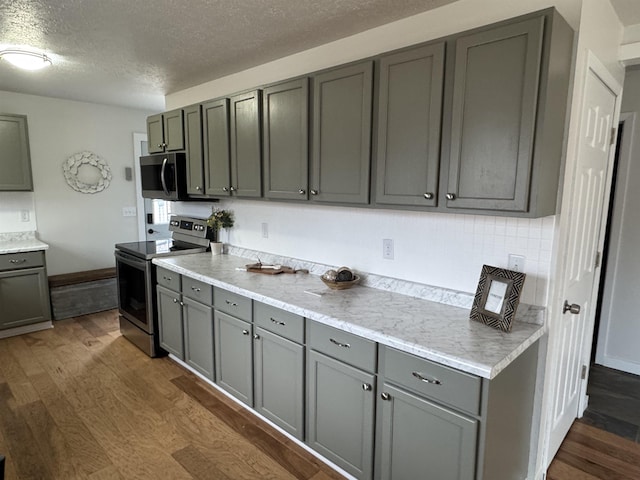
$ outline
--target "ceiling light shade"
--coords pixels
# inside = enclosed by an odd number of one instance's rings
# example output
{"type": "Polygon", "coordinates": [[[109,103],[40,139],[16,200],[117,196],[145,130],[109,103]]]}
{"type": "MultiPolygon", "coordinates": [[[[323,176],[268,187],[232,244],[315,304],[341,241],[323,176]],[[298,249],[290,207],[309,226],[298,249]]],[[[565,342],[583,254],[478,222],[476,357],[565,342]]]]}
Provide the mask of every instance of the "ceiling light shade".
{"type": "Polygon", "coordinates": [[[0,58],[1,58],[20,68],[27,70],[39,70],[48,66],[52,65],[51,59],[43,53],[38,53],[22,50],[4,50],[0,52],[0,58]]]}

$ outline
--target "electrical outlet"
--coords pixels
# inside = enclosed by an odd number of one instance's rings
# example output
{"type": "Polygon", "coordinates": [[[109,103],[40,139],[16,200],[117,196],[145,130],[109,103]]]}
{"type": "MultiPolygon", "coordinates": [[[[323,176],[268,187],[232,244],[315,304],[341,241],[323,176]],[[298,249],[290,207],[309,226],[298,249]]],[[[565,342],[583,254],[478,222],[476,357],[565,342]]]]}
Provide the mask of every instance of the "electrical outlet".
{"type": "Polygon", "coordinates": [[[383,259],[388,259],[393,260],[394,258],[394,243],[393,239],[383,239],[383,259]]]}
{"type": "Polygon", "coordinates": [[[525,256],[510,254],[508,257],[508,269],[518,272],[523,272],[525,263],[525,256]]]}
{"type": "Polygon", "coordinates": [[[122,215],[125,217],[135,217],[137,214],[137,208],[134,206],[130,206],[128,207],[123,207],[122,210],[122,215]]]}
{"type": "Polygon", "coordinates": [[[268,224],[265,222],[264,221],[261,225],[262,231],[262,238],[268,238],[268,224]]]}
{"type": "Polygon", "coordinates": [[[30,214],[29,210],[21,210],[20,215],[20,220],[23,222],[29,222],[30,220],[30,214]]]}

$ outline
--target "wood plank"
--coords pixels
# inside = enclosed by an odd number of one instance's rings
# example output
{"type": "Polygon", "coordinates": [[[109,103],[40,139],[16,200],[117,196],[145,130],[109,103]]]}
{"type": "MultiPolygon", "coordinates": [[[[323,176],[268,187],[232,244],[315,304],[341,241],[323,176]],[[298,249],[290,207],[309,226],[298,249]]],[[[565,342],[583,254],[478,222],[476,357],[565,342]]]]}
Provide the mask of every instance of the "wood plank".
{"type": "Polygon", "coordinates": [[[600,477],[594,476],[561,461],[554,459],[547,473],[547,480],[600,480],[600,477]]]}
{"type": "Polygon", "coordinates": [[[213,478],[217,480],[235,480],[228,476],[220,470],[214,462],[200,452],[197,448],[192,445],[188,446],[171,454],[192,476],[196,480],[207,480],[213,478]]]}

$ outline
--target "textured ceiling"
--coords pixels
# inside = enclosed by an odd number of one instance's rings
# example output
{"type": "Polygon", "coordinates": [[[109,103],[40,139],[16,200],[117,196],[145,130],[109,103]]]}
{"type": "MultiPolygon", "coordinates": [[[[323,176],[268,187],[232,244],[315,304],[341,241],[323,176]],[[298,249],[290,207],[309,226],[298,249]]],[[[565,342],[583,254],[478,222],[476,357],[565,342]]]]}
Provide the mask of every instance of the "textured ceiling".
{"type": "Polygon", "coordinates": [[[164,108],[164,95],[233,73],[449,3],[454,0],[61,0],[0,0],[0,49],[16,46],[29,46],[44,51],[52,58],[54,66],[39,72],[24,72],[0,60],[0,90],[126,106],[159,111],[164,108]]]}

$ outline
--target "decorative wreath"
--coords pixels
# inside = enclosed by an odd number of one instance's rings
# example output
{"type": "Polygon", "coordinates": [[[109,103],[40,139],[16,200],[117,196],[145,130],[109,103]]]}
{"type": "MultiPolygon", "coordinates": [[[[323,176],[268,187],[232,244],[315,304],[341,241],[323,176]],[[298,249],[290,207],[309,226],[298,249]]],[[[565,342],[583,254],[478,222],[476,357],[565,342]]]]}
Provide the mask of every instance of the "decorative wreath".
{"type": "Polygon", "coordinates": [[[73,189],[81,193],[87,193],[91,194],[100,192],[108,187],[112,178],[112,174],[108,165],[104,160],[92,152],[85,151],[71,156],[63,164],[63,171],[66,182],[73,189]],[[78,177],[79,168],[85,165],[96,168],[99,172],[98,180],[92,184],[83,182],[78,177]]]}

